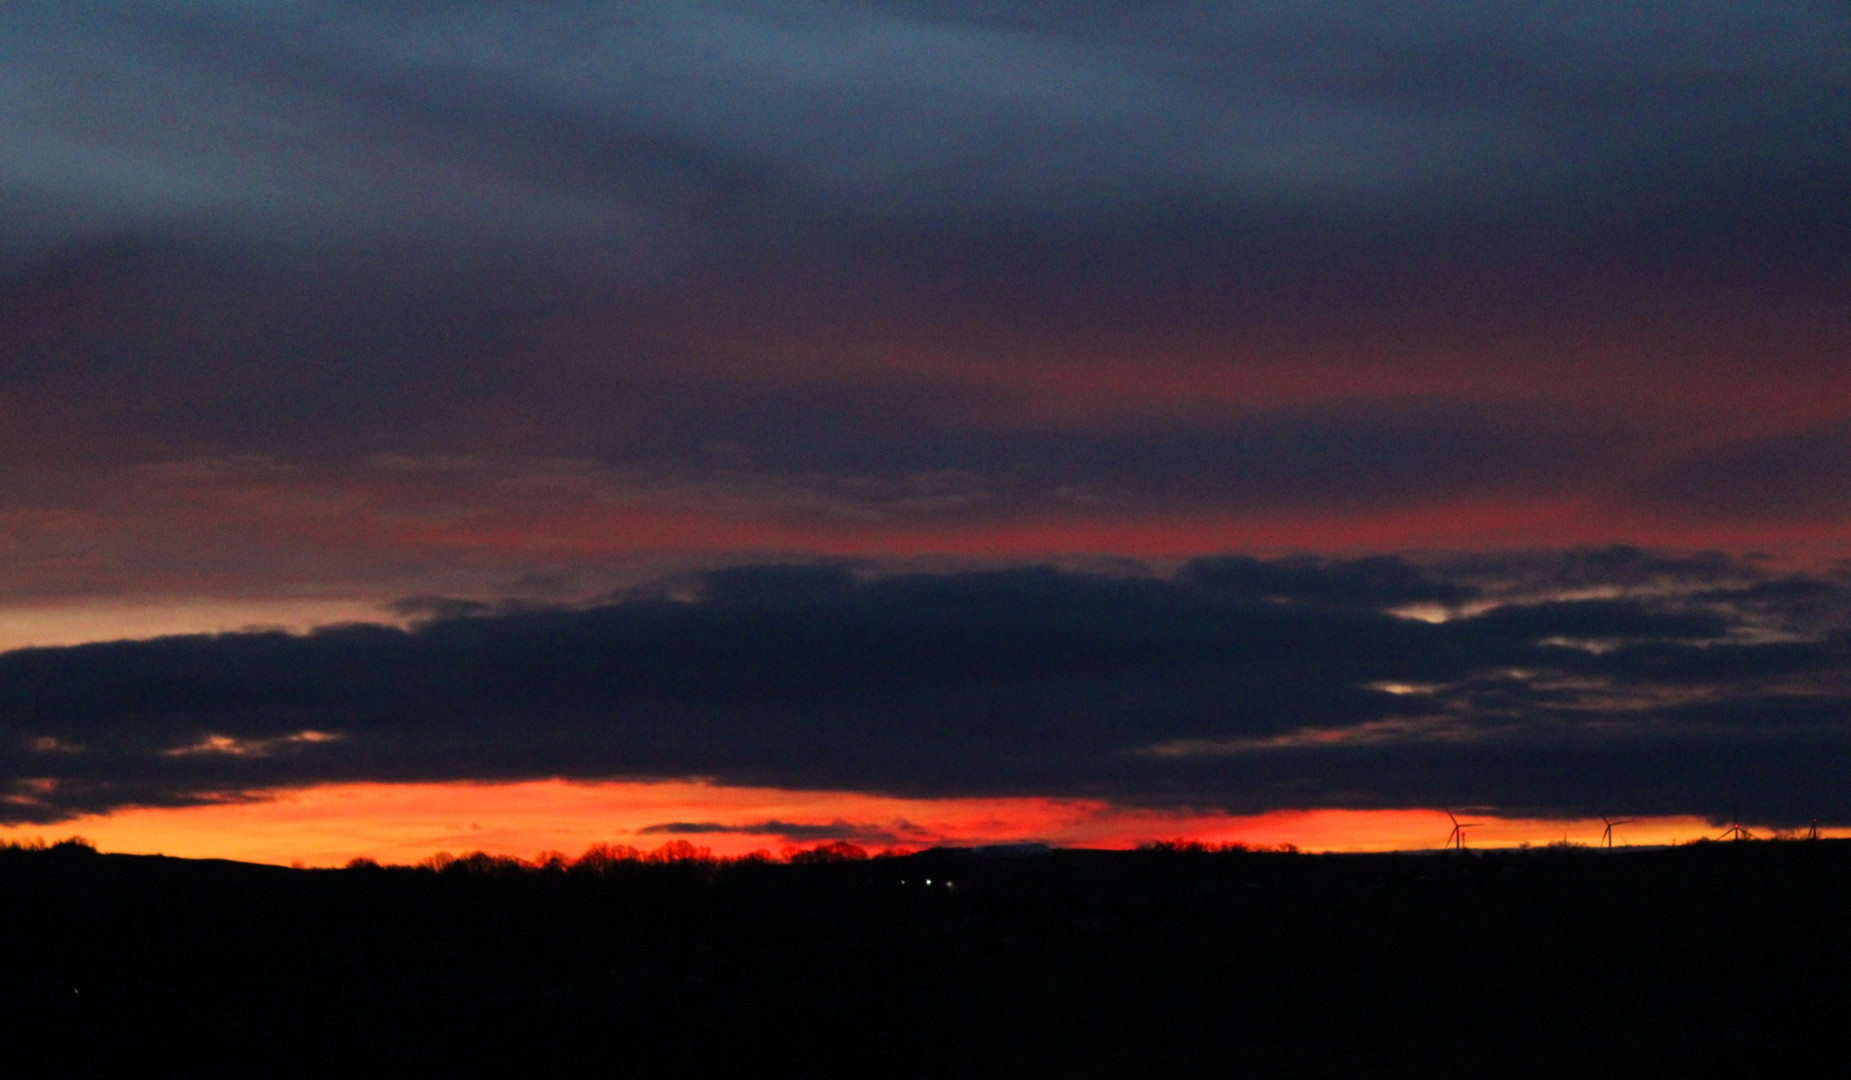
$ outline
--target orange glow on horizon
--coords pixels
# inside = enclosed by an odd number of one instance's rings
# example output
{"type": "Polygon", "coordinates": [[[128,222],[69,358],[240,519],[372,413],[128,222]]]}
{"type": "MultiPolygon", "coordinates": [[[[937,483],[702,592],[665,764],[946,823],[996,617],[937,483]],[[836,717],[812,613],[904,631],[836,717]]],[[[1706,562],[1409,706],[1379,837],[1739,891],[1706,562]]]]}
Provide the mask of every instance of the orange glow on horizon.
{"type": "MultiPolygon", "coordinates": [[[[1036,797],[914,799],[855,793],[729,787],[698,781],[584,783],[547,780],[512,783],[339,784],[277,791],[246,801],[173,809],[139,808],[79,818],[56,825],[0,827],[0,841],[84,835],[102,851],[328,867],[359,857],[406,865],[443,851],[458,855],[475,851],[526,858],[551,850],[575,857],[595,843],[625,844],[645,850],[683,839],[725,857],[831,840],[816,827],[835,828],[841,838],[873,851],[1027,842],[1063,847],[1123,849],[1154,841],[1178,839],[1263,846],[1290,844],[1310,853],[1435,849],[1451,828],[1443,812],[1427,810],[1293,810],[1254,815],[1125,807],[1101,801],[1036,797]],[[675,823],[723,826],[736,831],[669,832],[658,827],[675,823]],[[795,836],[777,830],[798,825],[795,836]]],[[[1541,846],[1561,842],[1597,846],[1603,827],[1599,819],[1549,820],[1470,815],[1469,847],[1541,846]]],[[[1615,831],[1616,845],[1672,844],[1715,836],[1720,829],[1697,817],[1642,818],[1615,831]]]]}

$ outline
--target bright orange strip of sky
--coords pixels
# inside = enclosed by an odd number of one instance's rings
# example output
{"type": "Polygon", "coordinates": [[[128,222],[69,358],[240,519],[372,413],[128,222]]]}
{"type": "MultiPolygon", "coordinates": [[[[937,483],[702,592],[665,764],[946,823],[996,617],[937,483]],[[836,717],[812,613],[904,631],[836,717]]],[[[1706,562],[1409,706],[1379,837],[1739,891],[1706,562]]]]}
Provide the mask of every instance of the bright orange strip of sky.
{"type": "MultiPolygon", "coordinates": [[[[1306,851],[1374,851],[1438,848],[1451,827],[1443,812],[1422,810],[1362,811],[1336,810],[1281,811],[1255,816],[1126,808],[1099,801],[1040,798],[909,799],[852,793],[728,787],[698,781],[577,783],[551,780],[518,783],[346,784],[277,791],[262,800],[175,809],[132,809],[45,826],[0,827],[0,841],[83,835],[104,851],[223,858],[270,863],[336,867],[359,855],[388,863],[411,863],[442,850],[457,854],[478,850],[527,858],[549,850],[576,856],[595,843],[629,844],[646,850],[678,836],[640,832],[666,822],[710,822],[736,826],[771,821],[812,825],[839,823],[891,831],[909,847],[1038,841],[1066,847],[1126,848],[1148,841],[1179,838],[1258,845],[1295,844],[1306,851]]],[[[1602,822],[1475,817],[1469,846],[1600,842],[1602,822]]],[[[1641,818],[1617,831],[1620,844],[1676,843],[1714,835],[1720,830],[1695,817],[1641,818]]],[[[786,842],[772,834],[719,833],[679,836],[723,855],[777,849],[786,842]]]]}

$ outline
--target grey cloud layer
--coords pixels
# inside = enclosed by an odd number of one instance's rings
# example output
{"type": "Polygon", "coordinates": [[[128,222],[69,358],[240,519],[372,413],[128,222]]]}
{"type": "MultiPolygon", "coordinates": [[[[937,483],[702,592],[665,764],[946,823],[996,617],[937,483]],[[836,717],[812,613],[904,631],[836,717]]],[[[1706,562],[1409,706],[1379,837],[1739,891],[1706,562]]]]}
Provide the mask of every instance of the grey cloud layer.
{"type": "Polygon", "coordinates": [[[584,3],[212,4],[147,2],[8,6],[3,188],[96,229],[220,215],[244,228],[343,232],[433,227],[571,235],[640,224],[798,220],[857,215],[1063,216],[1140,203],[1396,208],[1395,218],[1477,217],[1509,197],[1601,203],[1650,176],[1708,174],[1713,185],[1743,168],[1776,179],[1831,163],[1840,173],[1851,20],[1834,4],[1711,4],[1684,7],[1677,18],[1616,5],[1144,5],[584,3]]]}
{"type": "MultiPolygon", "coordinates": [[[[682,505],[750,515],[772,502],[792,529],[877,518],[953,531],[974,521],[1233,518],[1394,508],[1412,517],[1455,502],[1576,503],[1600,514],[1804,523],[1844,519],[1845,428],[1814,383],[1845,368],[1841,296],[1851,252],[1851,17],[1841,4],[1552,4],[884,3],[73,1],[0,7],[0,450],[31,464],[0,483],[0,548],[34,564],[0,588],[42,598],[193,581],[206,594],[262,592],[264,576],[305,593],[372,596],[405,565],[488,558],[471,538],[410,551],[367,548],[408,519],[472,520],[586,549],[617,527],[594,511],[640,492],[682,505]],[[1788,387],[1814,412],[1786,433],[1738,422],[1727,401],[1682,401],[1688,376],[1739,364],[1747,388],[1788,387]],[[584,487],[589,535],[520,501],[562,466],[623,479],[584,487]],[[313,502],[373,510],[339,541],[276,509],[289,482],[313,502]],[[201,482],[192,502],[153,479],[187,469],[295,478],[201,482]],[[381,457],[433,464],[422,487],[373,467],[381,457]]],[[[484,579],[572,569],[534,563],[484,569],[484,579]]],[[[437,587],[414,567],[383,595],[437,587]]]]}
{"type": "Polygon", "coordinates": [[[451,615],[410,631],[347,626],[305,636],[242,634],[24,651],[0,656],[0,718],[10,820],[45,820],[127,804],[183,803],[319,781],[710,776],[723,782],[932,795],[1048,794],[1255,811],[1279,807],[1480,804],[1515,813],[1722,813],[1732,801],[1761,820],[1851,820],[1843,776],[1851,759],[1851,593],[1836,579],[1775,577],[1728,559],[1675,560],[1620,550],[1465,563],[1220,559],[1192,563],[1172,578],[1086,575],[1045,569],[857,578],[841,567],[753,566],[704,576],[695,600],[636,598],[596,608],[451,615]],[[1445,623],[1406,617],[1407,612],[1454,611],[1445,623]]]}

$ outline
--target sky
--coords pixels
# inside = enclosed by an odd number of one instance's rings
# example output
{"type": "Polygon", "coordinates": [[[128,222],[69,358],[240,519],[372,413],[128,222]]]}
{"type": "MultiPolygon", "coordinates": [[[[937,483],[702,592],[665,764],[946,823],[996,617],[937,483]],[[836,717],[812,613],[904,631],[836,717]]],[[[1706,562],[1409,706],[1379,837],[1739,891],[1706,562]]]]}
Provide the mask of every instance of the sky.
{"type": "Polygon", "coordinates": [[[120,848],[325,862],[484,843],[526,849],[694,835],[725,848],[849,838],[884,845],[1031,840],[1118,845],[1182,835],[1341,847],[1437,845],[1460,807],[1512,842],[1596,833],[1602,814],[1685,839],[1738,817],[1762,831],[1851,822],[1851,9],[1840,3],[1123,3],[483,0],[49,0],[0,6],[0,835],[83,830],[120,848]]]}

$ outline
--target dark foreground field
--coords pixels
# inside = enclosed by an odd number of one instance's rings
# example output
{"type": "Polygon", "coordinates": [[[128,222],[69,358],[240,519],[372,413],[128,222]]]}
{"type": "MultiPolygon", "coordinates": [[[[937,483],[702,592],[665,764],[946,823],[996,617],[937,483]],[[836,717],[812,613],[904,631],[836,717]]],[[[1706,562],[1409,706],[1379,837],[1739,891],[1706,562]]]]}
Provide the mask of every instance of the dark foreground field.
{"type": "Polygon", "coordinates": [[[96,854],[81,848],[0,851],[0,913],[5,919],[4,1074],[71,1075],[97,1061],[123,1076],[176,1071],[246,1075],[816,1075],[1411,1076],[1826,1074],[1847,1045],[1851,842],[1716,843],[1663,851],[1547,850],[1453,856],[1313,856],[1261,853],[1071,852],[995,858],[960,852],[813,865],[618,864],[603,871],[312,870],[96,854]],[[1820,1068],[1756,1067],[1801,1053],[1820,1068]]]}

